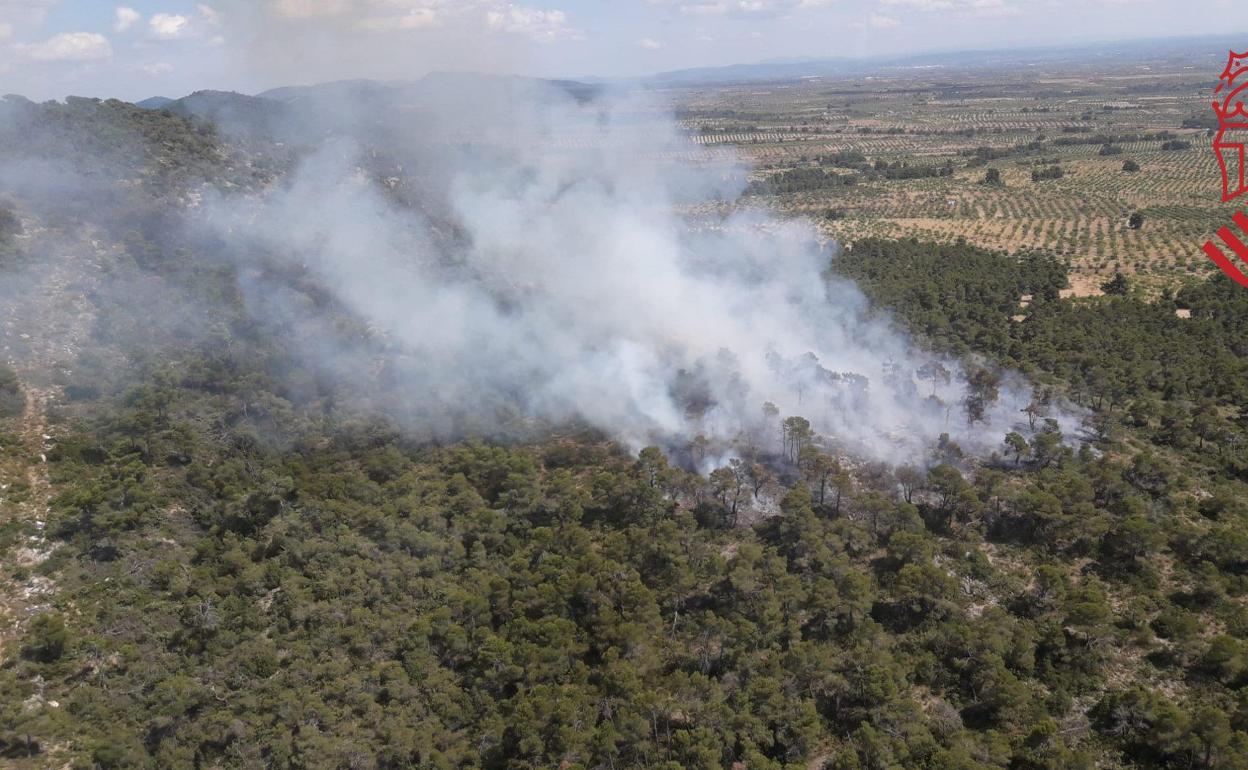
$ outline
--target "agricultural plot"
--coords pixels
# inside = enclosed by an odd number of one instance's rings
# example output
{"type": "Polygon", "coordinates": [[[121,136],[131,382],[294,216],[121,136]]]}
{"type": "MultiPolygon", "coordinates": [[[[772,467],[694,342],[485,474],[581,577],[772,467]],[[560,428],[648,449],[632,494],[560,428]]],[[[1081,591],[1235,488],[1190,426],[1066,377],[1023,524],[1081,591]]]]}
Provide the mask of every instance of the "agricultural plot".
{"type": "Polygon", "coordinates": [[[814,218],[829,236],[846,243],[869,236],[913,237],[940,242],[965,241],[1014,253],[1044,250],[1070,260],[1075,291],[1089,294],[1117,271],[1134,277],[1137,285],[1153,291],[1214,271],[1199,247],[1237,210],[1219,201],[1219,173],[1211,149],[1209,97],[1217,73],[1200,71],[1179,61],[1148,66],[1103,64],[1097,73],[1071,64],[1072,71],[897,72],[866,78],[813,78],[791,83],[755,84],[662,92],[700,150],[713,158],[719,148],[747,156],[755,165],[754,180],[746,202],[814,218]],[[816,173],[854,175],[852,185],[816,173]],[[1142,213],[1143,225],[1132,228],[1130,217],[1142,213]],[[857,166],[835,160],[860,156],[857,166]],[[997,179],[984,183],[990,169],[997,179]],[[1128,161],[1139,170],[1123,170],[1128,161]]]}

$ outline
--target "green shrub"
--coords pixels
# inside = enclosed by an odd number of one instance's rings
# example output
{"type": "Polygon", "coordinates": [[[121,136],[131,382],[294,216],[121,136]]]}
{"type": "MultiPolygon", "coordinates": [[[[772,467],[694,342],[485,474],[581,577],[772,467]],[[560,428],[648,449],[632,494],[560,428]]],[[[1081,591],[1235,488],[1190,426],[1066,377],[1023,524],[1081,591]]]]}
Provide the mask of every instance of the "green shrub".
{"type": "Polygon", "coordinates": [[[52,663],[61,659],[69,645],[69,635],[63,619],[59,614],[48,613],[40,615],[33,620],[27,633],[27,643],[23,651],[24,655],[29,659],[44,663],[52,663]]]}
{"type": "Polygon", "coordinates": [[[24,400],[19,381],[16,374],[10,367],[0,364],[0,417],[10,417],[21,413],[23,408],[24,400]]]}

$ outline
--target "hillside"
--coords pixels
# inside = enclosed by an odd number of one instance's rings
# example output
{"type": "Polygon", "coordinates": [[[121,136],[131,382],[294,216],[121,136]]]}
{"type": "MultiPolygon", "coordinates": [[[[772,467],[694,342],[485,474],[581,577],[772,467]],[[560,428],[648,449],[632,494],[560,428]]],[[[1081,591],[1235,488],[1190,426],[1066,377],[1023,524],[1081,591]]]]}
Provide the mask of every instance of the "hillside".
{"type": "MultiPolygon", "coordinates": [[[[643,448],[583,413],[560,418],[513,384],[439,402],[460,384],[436,366],[472,357],[404,343],[442,337],[410,318],[452,321],[458,309],[523,325],[550,285],[510,251],[514,231],[576,252],[547,270],[573,272],[573,303],[593,311],[533,329],[606,321],[615,308],[585,291],[599,267],[555,219],[578,190],[557,176],[579,145],[550,140],[556,162],[488,165],[515,146],[464,149],[485,171],[443,182],[456,144],[432,152],[370,145],[338,167],[340,145],[287,148],[265,130],[243,137],[218,127],[300,102],[300,91],[253,97],[202,92],[158,110],[88,99],[41,105],[8,99],[0,153],[40,169],[71,167],[96,187],[7,179],[0,208],[0,295],[5,302],[0,379],[0,615],[0,755],[12,768],[768,768],[1038,770],[1110,768],[1231,770],[1248,767],[1248,465],[1246,293],[1219,274],[1148,294],[1124,277],[1105,297],[1069,298],[1070,263],[1047,251],[1008,253],[962,244],[861,236],[845,251],[799,250],[849,306],[849,279],[866,295],[859,310],[879,325],[846,326],[879,347],[898,338],[950,357],[908,372],[913,357],[890,359],[885,383],[802,360],[783,372],[866,397],[892,387],[949,426],[917,456],[895,461],[853,451],[853,436],[821,435],[812,424],[824,391],[799,385],[800,412],[751,402],[757,422],[643,448]],[[482,179],[536,194],[484,228],[471,219],[489,206],[482,179]],[[427,294],[418,281],[352,295],[362,272],[387,270],[391,255],[410,257],[384,276],[439,278],[427,294]],[[1024,375],[1038,386],[1005,432],[987,419],[1024,375]],[[339,272],[317,272],[340,242],[369,257],[339,272]],[[486,285],[488,301],[456,309],[463,285],[486,285]],[[322,226],[345,209],[365,224],[345,232],[322,226]],[[961,445],[950,434],[981,438],[989,452],[961,445]]],[[[681,371],[663,395],[695,417],[713,408],[708,394],[744,390],[749,372],[727,352],[681,371]]],[[[592,178],[571,231],[627,242],[603,202],[614,190],[592,178]]],[[[709,297],[738,269],[728,237],[711,236],[709,297]]],[[[607,280],[625,286],[666,241],[639,239],[607,280]]],[[[545,342],[532,333],[485,350],[482,360],[539,367],[511,349],[545,342]]],[[[695,231],[732,231],[733,220],[688,219],[678,243],[696,245],[695,231]]],[[[642,233],[660,205],[631,199],[625,222],[642,233]]],[[[667,331],[641,303],[627,304],[626,321],[667,331]]],[[[677,320],[704,333],[708,306],[677,320]]],[[[783,241],[762,241],[761,253],[779,260],[783,241]]],[[[747,279],[761,285],[769,276],[748,262],[747,279]]]]}
{"type": "Polygon", "coordinates": [[[137,102],[138,108],[163,110],[212,125],[237,142],[290,142],[313,145],[332,135],[368,135],[378,144],[391,144],[398,129],[430,119],[430,106],[461,98],[473,100],[486,112],[490,104],[541,99],[548,92],[568,95],[582,104],[606,93],[607,87],[573,81],[487,75],[464,72],[433,72],[417,80],[394,82],[353,80],[306,86],[280,87],[255,95],[209,90],[198,91],[177,99],[155,97],[137,102]]]}
{"type": "Polygon", "coordinates": [[[155,96],[135,102],[136,106],[146,109],[160,109],[174,102],[175,100],[167,97],[159,96],[155,96]]]}

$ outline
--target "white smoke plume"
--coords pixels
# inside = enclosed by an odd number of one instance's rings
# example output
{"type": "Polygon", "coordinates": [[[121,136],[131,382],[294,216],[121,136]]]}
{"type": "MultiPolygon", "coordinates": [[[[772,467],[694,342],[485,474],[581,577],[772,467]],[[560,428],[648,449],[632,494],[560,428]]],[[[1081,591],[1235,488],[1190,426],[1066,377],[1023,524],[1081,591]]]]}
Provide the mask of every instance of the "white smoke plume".
{"type": "MultiPolygon", "coordinates": [[[[636,447],[654,443],[674,445],[701,433],[718,444],[776,442],[778,427],[762,406],[771,401],[783,416],[802,415],[830,442],[878,460],[915,461],[945,433],[972,451],[997,448],[1005,432],[1016,428],[1032,393],[1015,378],[1008,378],[981,422],[968,426],[961,368],[945,359],[949,379],[920,377],[935,360],[875,313],[854,284],[827,274],[836,252],[804,221],[780,221],[757,209],[720,217],[697,203],[735,198],[744,185],[742,168],[697,161],[695,149],[657,109],[635,96],[611,95],[580,101],[560,87],[525,83],[475,94],[467,80],[413,108],[418,115],[386,148],[338,138],[310,151],[290,178],[259,195],[214,197],[198,210],[199,224],[240,249],[306,275],[367,324],[386,349],[403,398],[434,434],[453,438],[465,414],[486,422],[506,413],[546,422],[585,421],[636,447]]],[[[298,297],[263,280],[257,269],[249,295],[257,311],[288,318],[310,315],[298,297]]],[[[367,378],[363,357],[351,359],[357,377],[367,378]]]]}

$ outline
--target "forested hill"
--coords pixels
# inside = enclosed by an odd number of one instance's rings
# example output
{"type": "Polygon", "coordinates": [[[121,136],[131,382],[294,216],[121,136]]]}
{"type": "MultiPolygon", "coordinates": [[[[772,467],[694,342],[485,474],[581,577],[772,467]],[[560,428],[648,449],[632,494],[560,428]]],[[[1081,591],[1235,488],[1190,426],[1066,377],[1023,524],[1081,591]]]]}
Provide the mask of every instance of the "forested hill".
{"type": "Polygon", "coordinates": [[[18,96],[7,96],[0,100],[0,156],[8,165],[7,173],[30,185],[27,176],[53,175],[44,182],[49,189],[66,182],[74,174],[101,181],[141,180],[161,194],[169,192],[178,186],[209,181],[241,185],[255,181],[255,170],[248,168],[249,159],[221,141],[213,124],[159,111],[145,110],[125,102],[72,97],[60,102],[35,103],[18,96]]]}
{"type": "MultiPolygon", "coordinates": [[[[797,415],[774,415],[774,433],[705,477],[684,469],[653,447],[635,454],[590,432],[563,425],[529,441],[434,444],[399,430],[338,379],[290,355],[290,329],[248,313],[236,268],[210,258],[210,246],[161,229],[90,236],[18,199],[0,205],[7,366],[0,368],[0,613],[0,757],[13,768],[834,768],[838,770],[1060,770],[1122,768],[1231,770],[1248,767],[1248,529],[1242,380],[1248,295],[1221,277],[1151,302],[1120,285],[1109,298],[1062,300],[1063,264],[909,241],[861,241],[832,262],[923,342],[969,356],[987,395],[1005,366],[1027,371],[1050,391],[1027,410],[1035,436],[1001,435],[999,453],[976,459],[944,440],[920,466],[890,467],[832,453],[797,415]],[[1071,442],[1050,419],[1063,397],[1087,410],[1086,434],[1071,442]]],[[[130,131],[152,122],[150,163],[188,169],[232,150],[183,118],[100,103],[36,108],[74,124],[119,114],[130,131]]],[[[368,335],[337,314],[331,320],[366,346],[368,335]]],[[[159,214],[155,192],[126,204],[159,214]]]]}

